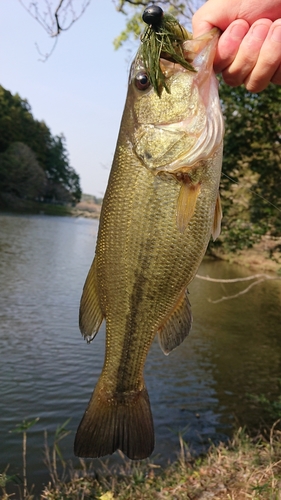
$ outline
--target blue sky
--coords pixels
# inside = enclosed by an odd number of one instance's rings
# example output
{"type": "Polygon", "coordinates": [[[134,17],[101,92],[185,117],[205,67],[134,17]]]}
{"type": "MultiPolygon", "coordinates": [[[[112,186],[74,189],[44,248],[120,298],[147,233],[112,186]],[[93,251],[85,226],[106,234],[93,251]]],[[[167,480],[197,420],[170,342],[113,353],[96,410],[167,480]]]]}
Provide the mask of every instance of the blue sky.
{"type": "Polygon", "coordinates": [[[56,47],[50,58],[44,63],[39,61],[40,57],[36,48],[36,42],[43,54],[49,52],[53,42],[44,30],[24,9],[17,0],[0,0],[0,84],[13,93],[18,93],[22,98],[26,98],[31,106],[33,115],[38,120],[44,120],[54,136],[61,133],[65,135],[71,164],[80,176],[83,192],[100,196],[104,194],[115,148],[120,121],[125,101],[130,58],[127,48],[114,51],[113,40],[125,26],[125,17],[116,11],[113,0],[92,0],[84,15],[67,31],[60,36],[56,47]]]}

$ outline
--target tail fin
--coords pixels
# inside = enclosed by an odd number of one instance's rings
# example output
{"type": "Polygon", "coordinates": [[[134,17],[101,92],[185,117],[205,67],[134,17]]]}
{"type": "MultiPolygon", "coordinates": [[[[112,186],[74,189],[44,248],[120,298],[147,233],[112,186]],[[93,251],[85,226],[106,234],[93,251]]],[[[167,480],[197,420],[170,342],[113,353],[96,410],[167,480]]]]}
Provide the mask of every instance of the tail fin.
{"type": "Polygon", "coordinates": [[[82,457],[99,457],[114,453],[118,448],[129,458],[135,460],[147,458],[152,453],[154,446],[154,429],[148,394],[145,387],[140,391],[136,393],[114,395],[114,397],[108,397],[106,393],[97,387],[93,394],[86,411],[81,421],[76,434],[74,446],[75,455],[82,457]]]}

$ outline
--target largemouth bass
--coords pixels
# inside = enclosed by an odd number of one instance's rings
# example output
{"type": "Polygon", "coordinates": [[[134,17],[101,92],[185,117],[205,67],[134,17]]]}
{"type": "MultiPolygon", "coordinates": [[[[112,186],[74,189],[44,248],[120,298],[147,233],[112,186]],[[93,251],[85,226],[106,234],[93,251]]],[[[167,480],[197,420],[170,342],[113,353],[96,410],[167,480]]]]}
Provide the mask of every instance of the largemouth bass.
{"type": "Polygon", "coordinates": [[[80,329],[85,338],[92,339],[96,334],[103,320],[106,319],[106,352],[102,372],[76,434],[75,443],[75,454],[84,457],[98,457],[110,454],[119,449],[131,459],[143,459],[152,453],[154,446],[154,434],[152,414],[143,375],[145,361],[154,337],[158,333],[161,349],[167,354],[181,343],[190,332],[192,317],[187,288],[194,276],[205,253],[211,234],[216,237],[220,230],[221,211],[218,192],[221,172],[223,124],[218,95],[218,85],[212,68],[219,32],[215,29],[200,38],[184,42],[182,48],[186,60],[191,62],[195,71],[191,71],[163,56],[159,62],[165,79],[165,87],[159,96],[149,80],[141,54],[137,54],[131,68],[127,96],[112,168],[102,207],[95,257],[85,283],[80,305],[80,329]]]}

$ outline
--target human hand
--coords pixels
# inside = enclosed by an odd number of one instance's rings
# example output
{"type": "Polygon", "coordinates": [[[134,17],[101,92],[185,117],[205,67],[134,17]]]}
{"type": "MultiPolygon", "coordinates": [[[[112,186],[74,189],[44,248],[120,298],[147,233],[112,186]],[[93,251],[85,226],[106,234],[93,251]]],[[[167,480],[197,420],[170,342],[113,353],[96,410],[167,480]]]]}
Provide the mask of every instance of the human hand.
{"type": "Polygon", "coordinates": [[[195,14],[193,18],[193,33],[195,38],[216,26],[220,28],[223,32],[220,38],[214,64],[214,68],[217,73],[221,72],[225,82],[232,86],[237,86],[244,83],[248,91],[258,92],[267,87],[270,82],[281,85],[281,18],[281,0],[236,0],[209,0],[195,14]]]}

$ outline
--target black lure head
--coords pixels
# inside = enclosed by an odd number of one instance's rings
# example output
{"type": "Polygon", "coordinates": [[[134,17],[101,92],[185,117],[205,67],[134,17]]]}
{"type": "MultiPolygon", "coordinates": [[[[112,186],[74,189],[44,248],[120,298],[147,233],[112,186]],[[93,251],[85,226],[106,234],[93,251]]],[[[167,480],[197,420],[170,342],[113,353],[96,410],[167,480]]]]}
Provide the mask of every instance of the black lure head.
{"type": "Polygon", "coordinates": [[[156,27],[160,25],[164,13],[163,12],[162,8],[156,5],[151,5],[153,6],[148,6],[144,11],[142,17],[143,21],[147,24],[153,27],[156,27]]]}

